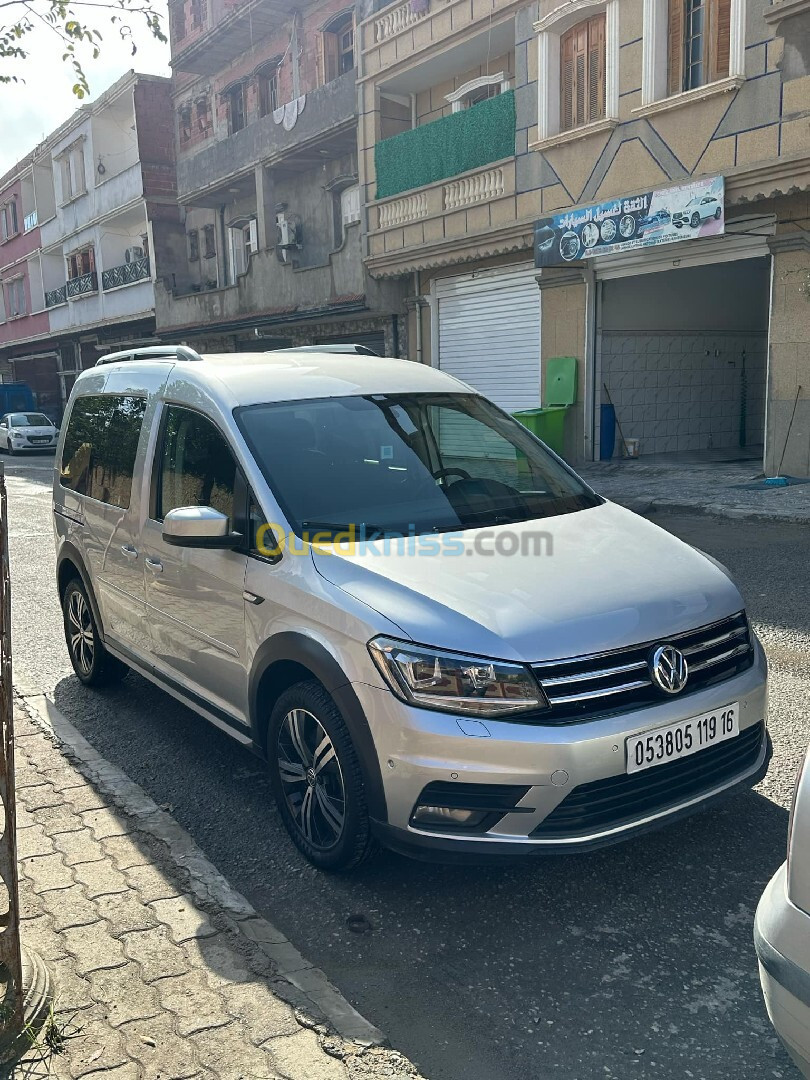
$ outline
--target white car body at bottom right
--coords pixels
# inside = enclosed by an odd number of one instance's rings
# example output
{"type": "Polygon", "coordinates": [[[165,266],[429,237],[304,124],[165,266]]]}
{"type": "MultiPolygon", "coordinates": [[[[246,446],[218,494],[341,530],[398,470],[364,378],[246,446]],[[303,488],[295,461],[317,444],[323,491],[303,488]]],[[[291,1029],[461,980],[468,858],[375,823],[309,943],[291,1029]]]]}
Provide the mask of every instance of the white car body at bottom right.
{"type": "Polygon", "coordinates": [[[719,219],[722,214],[722,207],[718,197],[711,195],[696,196],[689,201],[684,208],[672,214],[672,224],[677,228],[681,228],[686,225],[696,228],[712,218],[719,219]]]}
{"type": "Polygon", "coordinates": [[[810,1078],[810,749],[797,779],[789,826],[787,859],[768,884],[757,908],[754,936],[765,1003],[774,1028],[804,1077],[810,1078]]]}

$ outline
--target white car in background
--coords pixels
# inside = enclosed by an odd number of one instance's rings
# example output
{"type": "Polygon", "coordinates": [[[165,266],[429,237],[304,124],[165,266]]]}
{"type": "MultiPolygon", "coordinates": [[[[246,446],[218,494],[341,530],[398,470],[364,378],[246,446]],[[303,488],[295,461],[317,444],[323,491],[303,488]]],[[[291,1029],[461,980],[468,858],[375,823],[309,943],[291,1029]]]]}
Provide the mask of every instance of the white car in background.
{"type": "Polygon", "coordinates": [[[54,450],[58,440],[59,430],[49,418],[39,412],[16,412],[6,414],[0,417],[0,451],[6,451],[10,454],[40,450],[54,450]]]}
{"type": "Polygon", "coordinates": [[[789,825],[787,859],[769,883],[759,903],[756,915],[754,936],[766,1006],[774,1028],[804,1077],[810,1078],[810,749],[798,776],[789,825]]]}

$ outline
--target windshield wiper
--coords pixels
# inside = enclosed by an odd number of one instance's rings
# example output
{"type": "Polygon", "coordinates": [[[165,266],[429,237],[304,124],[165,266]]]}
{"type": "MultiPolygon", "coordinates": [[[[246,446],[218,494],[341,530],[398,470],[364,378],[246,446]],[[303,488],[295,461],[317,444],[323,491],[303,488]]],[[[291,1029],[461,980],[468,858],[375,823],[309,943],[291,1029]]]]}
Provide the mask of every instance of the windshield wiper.
{"type": "Polygon", "coordinates": [[[303,532],[326,532],[333,533],[346,532],[353,529],[362,531],[364,537],[368,538],[370,534],[380,533],[384,535],[386,530],[381,526],[365,522],[355,523],[342,522],[338,523],[326,521],[308,519],[301,522],[303,532]]]}

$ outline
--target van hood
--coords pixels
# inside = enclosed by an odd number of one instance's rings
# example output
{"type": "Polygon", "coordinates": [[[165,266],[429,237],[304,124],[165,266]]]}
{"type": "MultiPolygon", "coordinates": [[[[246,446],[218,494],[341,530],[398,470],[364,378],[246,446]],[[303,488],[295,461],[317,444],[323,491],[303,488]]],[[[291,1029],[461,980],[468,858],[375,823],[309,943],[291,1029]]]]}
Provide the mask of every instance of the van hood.
{"type": "Polygon", "coordinates": [[[548,519],[488,529],[412,538],[397,550],[396,541],[359,544],[354,552],[341,553],[334,548],[311,550],[316,569],[323,577],[374,609],[401,628],[404,637],[425,644],[504,659],[537,662],[599,652],[668,637],[719,620],[744,609],[738,589],[718,564],[656,525],[617,505],[607,502],[593,508],[548,519]],[[528,554],[505,554],[510,548],[520,547],[528,554]],[[425,547],[437,549],[435,554],[425,554],[425,547]]]}

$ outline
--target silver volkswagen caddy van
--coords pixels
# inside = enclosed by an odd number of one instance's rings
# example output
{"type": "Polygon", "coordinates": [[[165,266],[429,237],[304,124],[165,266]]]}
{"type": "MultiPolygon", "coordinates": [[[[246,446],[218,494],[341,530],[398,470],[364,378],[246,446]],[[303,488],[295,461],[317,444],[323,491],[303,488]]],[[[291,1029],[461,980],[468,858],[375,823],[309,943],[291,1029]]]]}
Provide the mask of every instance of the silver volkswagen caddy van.
{"type": "Polygon", "coordinates": [[[472,389],[439,371],[407,361],[312,351],[201,356],[187,347],[160,347],[107,356],[76,380],[57,450],[53,496],[58,580],[67,643],[76,676],[88,686],[101,686],[135,670],[266,759],[282,819],[300,852],[322,869],[351,869],[369,856],[380,842],[405,853],[445,857],[581,850],[617,841],[684,815],[763,776],[768,764],[766,661],[737,589],[722,566],[651,523],[598,496],[528,431],[472,389]]]}

